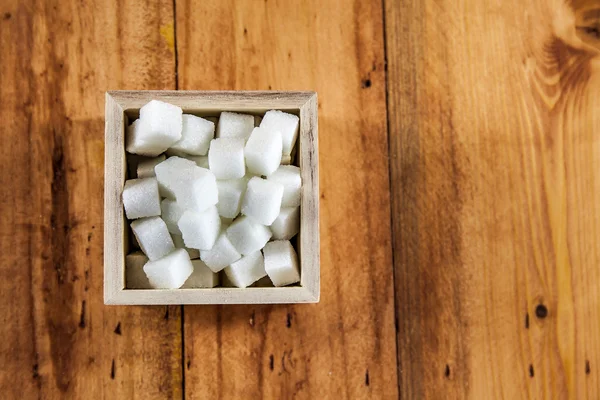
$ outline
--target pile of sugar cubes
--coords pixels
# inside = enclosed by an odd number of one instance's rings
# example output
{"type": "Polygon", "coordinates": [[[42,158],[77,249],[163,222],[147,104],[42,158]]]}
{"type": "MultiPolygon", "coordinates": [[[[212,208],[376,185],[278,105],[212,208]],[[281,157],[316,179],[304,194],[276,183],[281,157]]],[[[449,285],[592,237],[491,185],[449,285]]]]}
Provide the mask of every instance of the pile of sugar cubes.
{"type": "Polygon", "coordinates": [[[300,274],[297,255],[290,241],[299,231],[301,177],[299,168],[290,164],[298,134],[299,118],[295,115],[276,110],[267,111],[263,117],[232,112],[221,112],[218,118],[204,118],[183,113],[180,107],[153,99],[140,109],[140,116],[127,128],[126,152],[137,155],[137,178],[125,181],[122,197],[125,211],[135,238],[134,243],[141,249],[126,256],[126,287],[139,289],[212,288],[218,285],[243,288],[253,285],[284,286],[299,282],[300,274]]]}

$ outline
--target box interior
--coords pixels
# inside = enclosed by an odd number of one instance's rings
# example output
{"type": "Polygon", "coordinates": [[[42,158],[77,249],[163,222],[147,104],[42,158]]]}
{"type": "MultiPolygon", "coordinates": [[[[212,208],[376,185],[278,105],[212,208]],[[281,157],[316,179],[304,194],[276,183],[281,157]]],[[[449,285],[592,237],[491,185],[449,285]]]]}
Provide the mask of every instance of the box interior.
{"type": "MultiPolygon", "coordinates": [[[[226,111],[243,113],[263,117],[266,112],[273,108],[255,109],[250,109],[223,108],[219,110],[185,109],[182,111],[186,114],[190,114],[201,117],[214,117],[218,118],[221,112],[226,111]]],[[[126,168],[124,175],[126,180],[135,178],[137,174],[137,165],[141,159],[145,157],[127,153],[123,147],[123,153],[126,160],[126,168]]],[[[134,243],[134,238],[133,233],[130,227],[130,222],[123,216],[125,229],[123,233],[124,255],[130,254],[132,252],[138,250],[134,243]]],[[[127,131],[126,127],[130,125],[135,119],[139,118],[139,109],[125,109],[123,121],[124,121],[123,132],[127,131]]],[[[302,264],[299,238],[302,233],[301,231],[289,241],[297,253],[301,279],[302,279],[302,264]]],[[[299,157],[301,142],[298,136],[292,155],[291,164],[302,168],[299,157]]],[[[267,276],[254,283],[249,288],[257,287],[279,289],[273,286],[267,276]]],[[[125,259],[123,259],[123,272],[122,281],[124,284],[123,290],[162,290],[160,289],[129,289],[126,282],[125,263],[125,259]]],[[[276,108],[278,110],[293,114],[300,118],[299,125],[303,124],[300,114],[300,110],[296,108],[291,109],[281,108],[276,108]]],[[[218,288],[222,288],[223,274],[224,273],[220,272],[220,285],[211,289],[204,289],[182,288],[177,290],[213,290],[218,288]]],[[[285,287],[300,287],[302,280],[298,283],[285,287]]],[[[248,288],[243,289],[234,287],[226,287],[230,289],[247,290],[248,288]]],[[[302,221],[302,204],[299,209],[302,221]]]]}

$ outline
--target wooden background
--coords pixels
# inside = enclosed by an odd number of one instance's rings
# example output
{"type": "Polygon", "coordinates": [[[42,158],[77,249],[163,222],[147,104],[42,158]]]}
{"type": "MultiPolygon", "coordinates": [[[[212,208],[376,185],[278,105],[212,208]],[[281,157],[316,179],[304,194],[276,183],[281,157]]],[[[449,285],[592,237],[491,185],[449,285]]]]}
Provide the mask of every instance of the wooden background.
{"type": "Polygon", "coordinates": [[[219,399],[506,398],[599,399],[600,390],[600,1],[596,0],[352,0],[202,0],[0,1],[0,205],[0,397],[7,399],[219,399]],[[104,91],[112,89],[238,89],[317,90],[319,97],[322,295],[320,304],[291,306],[107,307],[102,299],[104,91]]]}

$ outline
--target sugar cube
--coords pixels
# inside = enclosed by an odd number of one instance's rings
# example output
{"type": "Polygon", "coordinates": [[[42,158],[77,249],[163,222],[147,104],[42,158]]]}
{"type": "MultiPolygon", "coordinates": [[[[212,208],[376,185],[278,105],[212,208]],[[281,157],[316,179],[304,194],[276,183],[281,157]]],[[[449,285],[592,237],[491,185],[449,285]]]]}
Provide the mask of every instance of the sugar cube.
{"type": "Polygon", "coordinates": [[[260,251],[256,251],[243,257],[224,269],[226,275],[230,282],[234,284],[236,287],[245,288],[253,283],[266,276],[264,260],[262,253],[260,251]]]}
{"type": "Polygon", "coordinates": [[[266,112],[260,125],[261,128],[271,132],[280,131],[282,138],[282,155],[290,155],[297,139],[299,127],[299,120],[298,116],[277,110],[272,110],[267,112],[266,112]]]}
{"type": "Polygon", "coordinates": [[[227,236],[237,251],[243,255],[247,255],[263,248],[264,246],[272,236],[272,232],[265,226],[246,216],[242,216],[233,221],[226,231],[227,236]]]}
{"type": "Polygon", "coordinates": [[[227,218],[234,218],[239,214],[241,207],[241,200],[246,190],[247,180],[244,178],[233,180],[223,180],[217,181],[218,193],[218,200],[217,207],[220,216],[227,218]]]}
{"type": "Polygon", "coordinates": [[[140,250],[127,255],[125,260],[126,274],[126,287],[130,289],[146,289],[151,287],[147,277],[142,267],[148,262],[148,258],[140,250]]]}
{"type": "Polygon", "coordinates": [[[287,207],[282,209],[270,228],[273,234],[273,238],[279,240],[289,240],[299,232],[300,224],[300,207],[287,207]]]}
{"type": "Polygon", "coordinates": [[[200,250],[200,257],[213,272],[217,272],[234,262],[240,259],[241,255],[232,244],[223,230],[211,250],[200,250]]]}
{"type": "Polygon", "coordinates": [[[165,145],[149,142],[143,139],[145,129],[146,129],[140,119],[136,119],[127,129],[126,138],[126,151],[133,154],[152,157],[157,156],[165,150],[165,145]]]}
{"type": "Polygon", "coordinates": [[[241,138],[247,140],[254,127],[254,116],[251,115],[229,112],[221,112],[217,127],[217,132],[216,136],[220,138],[231,137],[241,138]]]}
{"type": "Polygon", "coordinates": [[[137,177],[141,178],[156,177],[154,167],[166,159],[165,155],[160,155],[160,156],[144,160],[138,163],[137,168],[137,177]]]}
{"type": "Polygon", "coordinates": [[[254,128],[248,140],[244,149],[244,154],[247,166],[249,171],[254,174],[267,176],[273,173],[280,165],[282,156],[282,139],[280,131],[269,131],[262,128],[254,128]]]}
{"type": "Polygon", "coordinates": [[[175,199],[175,187],[176,187],[189,180],[192,173],[191,170],[196,167],[196,164],[192,161],[179,157],[174,156],[169,158],[155,166],[156,177],[158,181],[160,194],[164,197],[175,199]]]}
{"type": "Polygon", "coordinates": [[[176,200],[167,199],[163,199],[160,204],[161,210],[161,216],[164,221],[165,222],[170,233],[181,235],[181,232],[177,224],[182,215],[185,210],[176,200]]]}
{"type": "Polygon", "coordinates": [[[178,203],[184,208],[199,212],[205,211],[208,208],[218,203],[218,190],[216,178],[212,172],[206,169],[195,166],[189,171],[190,174],[184,183],[174,186],[175,193],[178,203]]]}
{"type": "Polygon", "coordinates": [[[183,114],[182,119],[182,138],[171,146],[172,149],[179,150],[192,155],[206,155],[208,151],[210,142],[214,136],[214,131],[215,127],[213,122],[207,120],[193,115],[183,114]]]}
{"type": "Polygon", "coordinates": [[[141,249],[152,262],[166,255],[174,250],[174,245],[165,223],[160,217],[154,216],[156,217],[150,217],[138,219],[131,223],[131,228],[139,244],[141,249]]]}
{"type": "Polygon", "coordinates": [[[282,165],[272,174],[268,178],[269,181],[277,182],[283,185],[284,189],[282,201],[282,207],[296,207],[300,205],[301,189],[301,181],[300,168],[292,165],[282,165]]]}
{"type": "Polygon", "coordinates": [[[254,177],[249,180],[242,204],[241,210],[242,214],[249,216],[261,224],[270,226],[277,217],[280,211],[284,188],[282,184],[257,177],[254,177]]]}
{"type": "Polygon", "coordinates": [[[188,253],[190,259],[195,260],[193,259],[197,259],[200,257],[200,253],[198,249],[194,249],[186,247],[182,236],[178,234],[171,234],[175,247],[176,248],[181,248],[185,249],[188,253]]]}
{"type": "Polygon", "coordinates": [[[263,250],[264,256],[264,264],[266,272],[275,286],[284,286],[295,283],[300,281],[299,269],[297,255],[291,243],[287,240],[279,240],[267,243],[263,250]]]}
{"type": "Polygon", "coordinates": [[[194,269],[191,275],[186,281],[182,287],[183,288],[212,288],[218,285],[219,281],[219,275],[210,270],[203,261],[199,260],[191,260],[194,269]]]}
{"type": "Polygon", "coordinates": [[[143,269],[147,276],[151,286],[158,289],[173,289],[180,288],[192,273],[194,269],[187,252],[183,249],[177,249],[167,255],[154,261],[147,262],[143,269]]]}
{"type": "Polygon", "coordinates": [[[217,179],[222,180],[242,178],[245,174],[244,147],[244,142],[241,138],[224,137],[223,138],[213,139],[210,144],[208,155],[209,169],[213,172],[217,179]]]}
{"type": "Polygon", "coordinates": [[[141,179],[136,179],[126,180],[122,195],[125,211],[128,219],[134,219],[146,217],[157,216],[161,214],[160,205],[160,199],[158,185],[156,178],[145,178],[141,179]]]}
{"type": "Polygon", "coordinates": [[[220,232],[220,220],[216,206],[212,206],[202,212],[196,212],[188,210],[184,212],[178,223],[178,225],[182,233],[186,247],[203,250],[210,250],[213,246],[220,232]]]}
{"type": "Polygon", "coordinates": [[[140,130],[140,138],[145,142],[162,146],[163,150],[162,152],[181,139],[182,133],[182,108],[165,102],[153,100],[140,108],[140,119],[141,123],[140,130]]]}

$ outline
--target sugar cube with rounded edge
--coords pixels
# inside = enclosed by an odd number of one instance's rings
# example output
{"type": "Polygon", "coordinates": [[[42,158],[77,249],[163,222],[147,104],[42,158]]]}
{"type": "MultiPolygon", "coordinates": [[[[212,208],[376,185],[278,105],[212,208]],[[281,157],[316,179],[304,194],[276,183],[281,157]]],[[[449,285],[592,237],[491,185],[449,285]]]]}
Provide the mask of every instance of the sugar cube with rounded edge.
{"type": "Polygon", "coordinates": [[[164,145],[148,142],[142,139],[142,134],[145,129],[140,119],[136,119],[131,125],[127,127],[126,138],[126,151],[133,154],[150,157],[154,157],[157,156],[164,151],[164,145]]]}
{"type": "Polygon", "coordinates": [[[280,211],[284,188],[280,183],[267,180],[257,177],[253,177],[248,182],[246,191],[242,203],[241,212],[245,215],[249,216],[261,224],[270,226],[277,217],[280,211]]]}
{"type": "Polygon", "coordinates": [[[227,236],[237,251],[243,255],[247,255],[263,248],[273,234],[267,227],[246,216],[242,216],[233,221],[226,231],[227,236]]]}
{"type": "Polygon", "coordinates": [[[191,260],[194,269],[192,273],[186,281],[182,287],[183,288],[213,288],[219,284],[219,274],[212,272],[210,268],[208,268],[204,262],[198,259],[196,260],[191,260]]]}
{"type": "Polygon", "coordinates": [[[298,262],[296,251],[288,240],[279,240],[267,243],[263,250],[264,256],[265,269],[268,275],[275,286],[284,286],[299,282],[300,278],[298,262]]]}
{"type": "Polygon", "coordinates": [[[193,259],[197,259],[200,257],[200,253],[198,249],[195,249],[186,247],[182,235],[178,234],[171,234],[175,248],[181,248],[185,249],[188,253],[190,259],[195,260],[193,259]]]}
{"type": "Polygon", "coordinates": [[[244,149],[244,154],[249,172],[258,175],[270,176],[279,166],[281,162],[282,142],[280,131],[270,131],[260,128],[254,128],[248,140],[244,149]]]}
{"type": "Polygon", "coordinates": [[[245,142],[250,135],[254,126],[254,116],[251,115],[229,112],[221,112],[218,123],[216,136],[220,138],[223,137],[231,137],[242,138],[245,142]]]}
{"type": "Polygon", "coordinates": [[[295,236],[299,232],[300,226],[300,207],[287,207],[281,209],[280,213],[273,223],[270,228],[273,233],[273,238],[279,240],[288,240],[295,236]]]}
{"type": "Polygon", "coordinates": [[[225,232],[222,232],[216,241],[212,249],[200,251],[200,257],[209,268],[214,272],[218,272],[227,266],[241,258],[241,255],[232,244],[225,232]]]}
{"type": "Polygon", "coordinates": [[[183,184],[175,187],[175,192],[178,203],[184,208],[198,212],[202,212],[218,203],[218,190],[216,178],[211,171],[196,166],[192,169],[190,178],[183,184]]]}
{"type": "Polygon", "coordinates": [[[140,139],[146,142],[159,145],[164,148],[162,152],[181,139],[182,135],[182,109],[178,106],[157,100],[152,100],[141,107],[139,112],[141,124],[140,127],[140,139]]]}
{"type": "Polygon", "coordinates": [[[220,232],[220,220],[216,206],[212,206],[200,213],[194,211],[186,210],[180,219],[178,225],[181,231],[186,247],[203,250],[210,250],[213,246],[220,232]]]}
{"type": "Polygon", "coordinates": [[[264,259],[262,254],[260,251],[256,251],[243,257],[224,269],[225,274],[230,282],[237,287],[241,288],[245,288],[267,275],[265,269],[264,259]]]}
{"type": "Polygon", "coordinates": [[[142,267],[148,262],[148,257],[140,251],[135,252],[127,255],[125,260],[126,276],[126,287],[130,289],[147,289],[151,287],[147,277],[142,267]]]}
{"type": "Polygon", "coordinates": [[[163,154],[153,158],[142,160],[137,166],[137,178],[143,178],[154,177],[156,176],[154,167],[166,159],[165,155],[163,154]]]}
{"type": "Polygon", "coordinates": [[[161,214],[160,203],[160,199],[158,185],[156,178],[144,178],[140,179],[133,179],[125,181],[122,197],[126,215],[128,219],[136,219],[145,217],[158,216],[161,214]]]}
{"type": "Polygon", "coordinates": [[[152,287],[158,289],[175,289],[181,287],[193,272],[193,266],[190,260],[187,252],[183,249],[177,249],[167,255],[159,259],[146,263],[143,268],[152,287]]]}
{"type": "Polygon", "coordinates": [[[266,112],[261,122],[260,127],[270,132],[279,131],[282,137],[282,154],[287,156],[291,155],[294,146],[298,135],[299,125],[299,120],[298,116],[277,110],[271,110],[266,112]]]}
{"type": "Polygon", "coordinates": [[[171,237],[164,221],[160,217],[154,216],[156,217],[150,217],[138,219],[131,223],[131,228],[139,244],[141,249],[152,262],[172,252],[175,248],[171,237]]]}
{"type": "Polygon", "coordinates": [[[244,159],[244,141],[240,138],[235,138],[226,137],[222,138],[213,139],[210,144],[210,148],[208,154],[209,170],[220,180],[236,179],[244,177],[246,169],[244,159]]]}
{"type": "Polygon", "coordinates": [[[192,175],[192,170],[197,167],[194,161],[179,157],[173,156],[175,157],[170,157],[155,166],[156,177],[158,181],[160,194],[164,197],[172,199],[176,199],[175,188],[181,185],[185,182],[189,180],[192,175]]]}
{"type": "Polygon", "coordinates": [[[272,174],[268,178],[269,181],[277,182],[283,185],[284,189],[282,201],[282,207],[296,207],[300,205],[301,193],[301,175],[299,167],[291,165],[282,165],[272,174]]]}
{"type": "Polygon", "coordinates": [[[240,212],[242,198],[246,190],[247,181],[244,177],[236,180],[221,180],[217,181],[218,193],[218,199],[217,208],[221,216],[227,218],[235,218],[240,212]]]}
{"type": "Polygon", "coordinates": [[[213,139],[215,127],[213,122],[190,114],[183,114],[182,119],[182,135],[181,139],[172,145],[170,149],[178,150],[191,155],[206,155],[208,151],[210,142],[213,139]]]}
{"type": "Polygon", "coordinates": [[[161,217],[165,222],[170,233],[181,235],[181,232],[177,224],[182,215],[185,210],[177,201],[166,198],[162,200],[160,204],[161,208],[161,217]]]}

